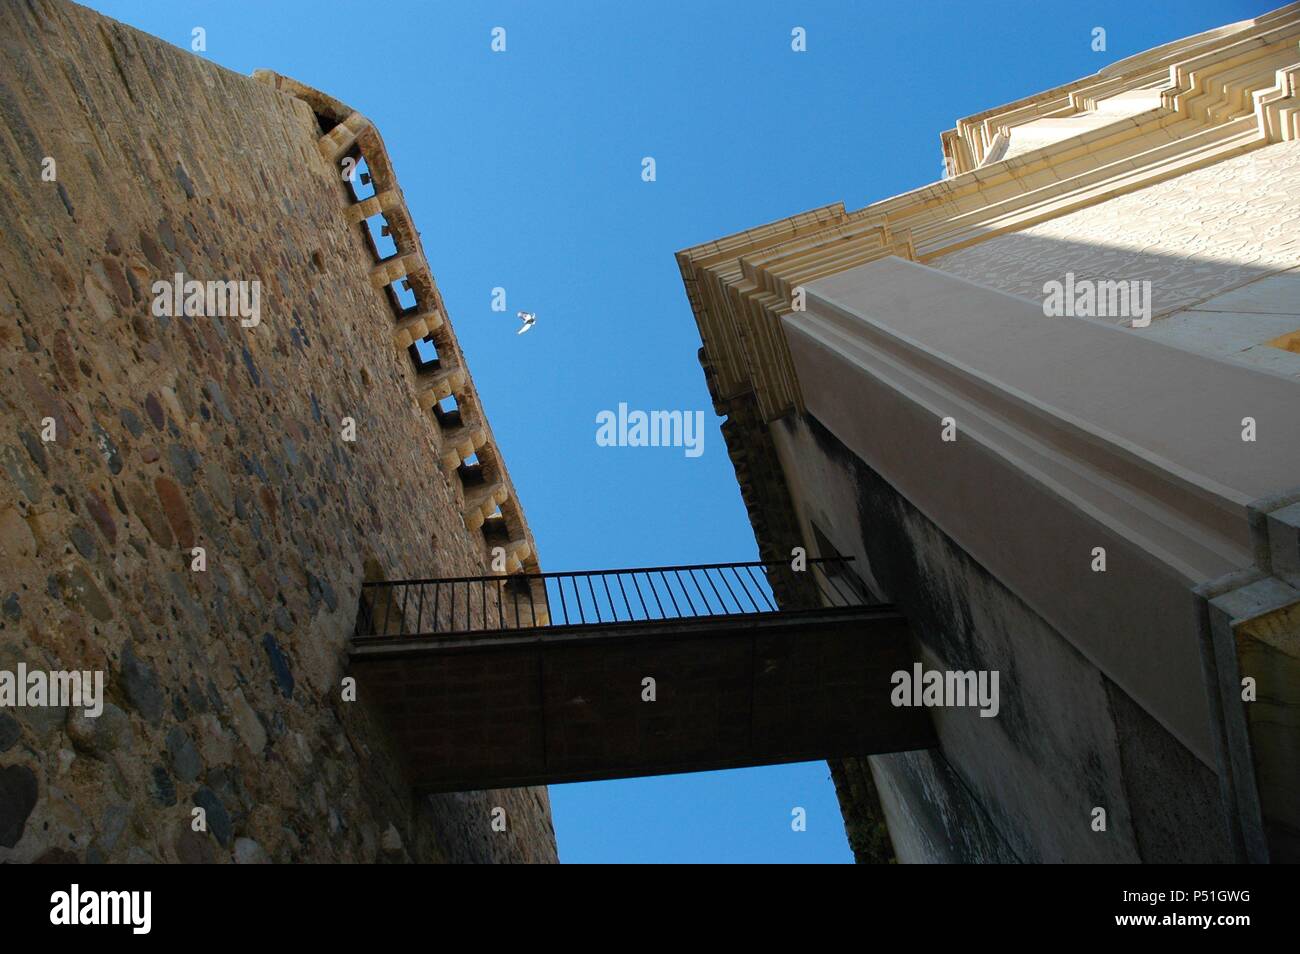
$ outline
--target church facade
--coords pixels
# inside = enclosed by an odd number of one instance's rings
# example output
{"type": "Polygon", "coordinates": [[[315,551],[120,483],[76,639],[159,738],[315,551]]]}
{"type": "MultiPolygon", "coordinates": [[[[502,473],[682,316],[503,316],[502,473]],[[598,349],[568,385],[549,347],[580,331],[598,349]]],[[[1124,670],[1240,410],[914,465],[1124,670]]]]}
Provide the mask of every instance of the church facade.
{"type": "Polygon", "coordinates": [[[852,212],[835,203],[686,249],[676,255],[703,344],[700,356],[763,559],[787,559],[793,550],[850,556],[870,591],[908,615],[917,665],[930,672],[996,675],[997,708],[937,703],[931,709],[936,748],[831,763],[848,829],[858,860],[1175,862],[1296,860],[1300,844],[1300,350],[1300,3],[1132,56],[1096,74],[962,120],[941,136],[946,178],[852,212]]]}

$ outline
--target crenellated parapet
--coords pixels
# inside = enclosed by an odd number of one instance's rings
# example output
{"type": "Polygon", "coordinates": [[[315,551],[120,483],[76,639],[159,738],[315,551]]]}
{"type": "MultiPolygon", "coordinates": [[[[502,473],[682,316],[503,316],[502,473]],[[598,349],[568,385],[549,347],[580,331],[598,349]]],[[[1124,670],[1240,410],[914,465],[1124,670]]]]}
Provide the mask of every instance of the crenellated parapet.
{"type": "Polygon", "coordinates": [[[253,78],[306,102],[316,116],[323,132],[317,144],[322,160],[338,171],[348,221],[358,226],[374,258],[369,274],[372,287],[385,295],[393,314],[392,344],[412,359],[413,396],[421,408],[435,419],[440,442],[438,463],[456,492],[466,529],[481,532],[485,565],[491,566],[492,549],[501,547],[506,555],[506,573],[539,572],[535,544],[491,431],[425,255],[422,244],[379,131],[368,118],[335,98],[273,71],[256,70],[253,78]],[[374,194],[358,200],[341,175],[350,159],[355,170],[364,160],[364,171],[356,171],[363,184],[373,185],[374,194]],[[396,250],[389,256],[379,254],[366,222],[377,214],[383,217],[382,235],[391,239],[396,250]],[[396,286],[414,295],[414,305],[402,305],[396,286]],[[437,355],[430,360],[417,353],[417,342],[437,355]]]}

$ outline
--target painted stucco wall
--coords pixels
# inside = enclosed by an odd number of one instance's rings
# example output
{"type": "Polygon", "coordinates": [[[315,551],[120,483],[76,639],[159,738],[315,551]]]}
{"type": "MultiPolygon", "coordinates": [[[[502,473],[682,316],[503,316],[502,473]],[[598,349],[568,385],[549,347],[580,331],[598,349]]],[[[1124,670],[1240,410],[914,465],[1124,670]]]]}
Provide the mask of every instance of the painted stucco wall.
{"type": "Polygon", "coordinates": [[[807,540],[814,523],[840,552],[854,555],[869,584],[883,597],[898,604],[911,621],[919,658],[927,668],[1000,671],[1001,712],[983,719],[976,709],[932,708],[940,749],[869,758],[898,859],[905,862],[1138,862],[1224,861],[1231,857],[1221,817],[1217,777],[1075,649],[812,418],[789,417],[773,425],[771,430],[807,540]],[[1092,809],[1106,808],[1107,831],[1092,831],[1092,809]]]}
{"type": "MultiPolygon", "coordinates": [[[[927,261],[933,267],[1039,303],[1044,300],[1044,284],[1073,273],[1077,281],[1150,281],[1153,323],[1132,332],[1292,376],[1300,375],[1300,355],[1265,343],[1300,328],[1300,141],[1287,141],[1267,146],[1052,219],[927,261]]],[[[1104,321],[1127,325],[1127,316],[1102,317],[1104,321]]]]}

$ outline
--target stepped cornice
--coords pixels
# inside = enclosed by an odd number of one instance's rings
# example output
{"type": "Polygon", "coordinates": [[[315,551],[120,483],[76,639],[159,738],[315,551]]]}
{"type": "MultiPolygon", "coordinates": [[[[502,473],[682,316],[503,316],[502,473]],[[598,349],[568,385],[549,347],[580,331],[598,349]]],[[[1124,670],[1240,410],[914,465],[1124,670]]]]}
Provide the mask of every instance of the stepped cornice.
{"type": "Polygon", "coordinates": [[[506,572],[540,572],[535,543],[496,443],[424,252],[420,238],[379,130],[367,117],[329,95],[271,70],[256,70],[253,78],[305,102],[325,131],[317,144],[322,161],[330,167],[330,174],[343,181],[336,172],[344,159],[363,160],[375,194],[357,201],[347,185],[340,185],[347,221],[358,226],[375,257],[370,273],[371,286],[385,295],[394,315],[392,343],[404,355],[417,340],[432,340],[438,356],[434,366],[416,369],[412,376],[412,396],[422,410],[435,418],[440,439],[439,464],[457,493],[465,526],[472,531],[491,531],[493,539],[482,536],[484,564],[490,567],[492,547],[501,545],[506,553],[506,572]],[[397,251],[389,257],[379,257],[365,221],[379,213],[385,218],[384,234],[391,238],[397,251]],[[416,305],[403,308],[391,285],[399,281],[414,294],[416,305]],[[453,395],[458,408],[453,414],[440,413],[434,406],[453,395]],[[466,464],[472,456],[478,463],[466,464]]]}

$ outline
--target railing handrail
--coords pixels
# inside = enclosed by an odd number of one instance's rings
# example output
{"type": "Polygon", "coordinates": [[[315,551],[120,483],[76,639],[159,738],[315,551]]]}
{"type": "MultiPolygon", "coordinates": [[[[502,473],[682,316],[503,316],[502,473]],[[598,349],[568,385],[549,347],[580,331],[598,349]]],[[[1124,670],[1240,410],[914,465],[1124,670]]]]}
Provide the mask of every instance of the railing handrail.
{"type": "MultiPolygon", "coordinates": [[[[536,573],[503,573],[475,576],[365,581],[360,585],[366,587],[414,585],[446,583],[481,582],[565,578],[622,574],[674,572],[730,568],[790,566],[791,560],[771,560],[739,562],[647,567],[631,567],[597,570],[556,571],[536,573]]],[[[854,556],[836,557],[809,557],[806,561],[808,565],[827,563],[848,563],[854,561],[854,556]]]]}
{"type": "Polygon", "coordinates": [[[651,567],[482,575],[425,579],[375,580],[362,583],[354,639],[414,635],[450,635],[580,627],[778,614],[816,607],[863,607],[873,605],[873,596],[851,568],[852,556],[808,557],[799,565],[783,559],[651,567]],[[432,596],[428,629],[423,626],[426,599],[432,596]]]}

